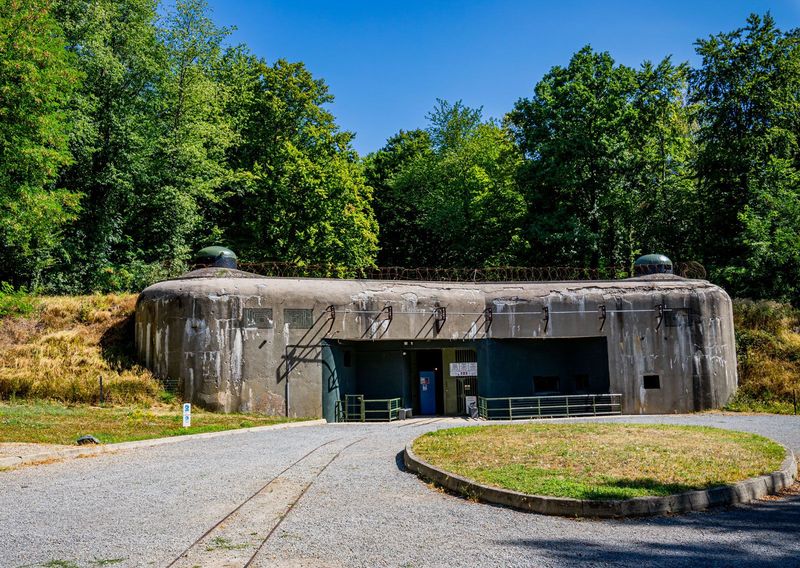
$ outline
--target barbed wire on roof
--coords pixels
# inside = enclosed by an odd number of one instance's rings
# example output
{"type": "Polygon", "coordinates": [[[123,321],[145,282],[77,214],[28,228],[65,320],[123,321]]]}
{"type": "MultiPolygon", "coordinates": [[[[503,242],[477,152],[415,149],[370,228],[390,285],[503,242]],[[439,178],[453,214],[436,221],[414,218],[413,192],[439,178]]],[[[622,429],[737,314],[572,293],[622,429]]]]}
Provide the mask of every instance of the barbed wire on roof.
{"type": "MultiPolygon", "coordinates": [[[[471,268],[418,267],[414,268],[398,267],[363,267],[355,268],[332,264],[302,264],[283,262],[241,262],[238,267],[242,270],[269,277],[310,278],[345,278],[410,281],[487,282],[526,282],[549,281],[612,280],[628,278],[633,275],[629,267],[614,266],[595,268],[557,266],[553,267],[526,267],[510,266],[471,268]]],[[[700,263],[693,261],[673,264],[674,274],[687,278],[706,278],[706,271],[700,263]]]]}

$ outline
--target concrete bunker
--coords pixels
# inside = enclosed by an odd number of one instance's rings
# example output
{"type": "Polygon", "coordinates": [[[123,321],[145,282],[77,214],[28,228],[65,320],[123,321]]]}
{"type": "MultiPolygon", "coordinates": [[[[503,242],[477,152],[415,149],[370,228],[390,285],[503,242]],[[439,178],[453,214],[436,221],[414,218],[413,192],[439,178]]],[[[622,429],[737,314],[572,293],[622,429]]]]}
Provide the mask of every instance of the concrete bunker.
{"type": "Polygon", "coordinates": [[[619,281],[471,283],[281,278],[267,278],[213,264],[146,288],[139,297],[136,314],[136,343],[140,360],[187,401],[224,412],[242,411],[295,416],[322,416],[332,421],[350,394],[385,401],[418,414],[464,415],[472,405],[513,405],[509,400],[560,397],[569,405],[614,401],[625,414],[688,412],[722,407],[736,389],[737,379],[731,301],[722,289],[704,280],[685,279],[663,271],[619,281]]]}

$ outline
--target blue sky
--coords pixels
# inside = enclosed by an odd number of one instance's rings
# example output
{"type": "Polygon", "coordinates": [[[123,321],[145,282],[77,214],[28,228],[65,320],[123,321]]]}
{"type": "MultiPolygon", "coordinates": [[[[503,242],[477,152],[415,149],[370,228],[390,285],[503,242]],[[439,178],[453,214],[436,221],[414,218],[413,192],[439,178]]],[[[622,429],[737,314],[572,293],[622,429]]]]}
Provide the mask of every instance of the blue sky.
{"type": "Polygon", "coordinates": [[[230,41],[247,44],[254,53],[271,61],[280,58],[305,62],[315,77],[325,79],[336,99],[330,107],[341,127],[357,134],[354,145],[362,155],[381,147],[387,138],[399,130],[425,126],[425,114],[431,109],[437,97],[484,108],[485,116],[502,117],[518,98],[530,95],[536,82],[554,65],[565,65],[572,54],[586,44],[611,53],[617,62],[637,67],[644,59],[659,60],[669,54],[676,61],[698,62],[693,49],[695,39],[742,26],[749,12],[771,12],[782,29],[800,27],[800,0],[742,2],[738,0],[702,1],[626,2],[577,0],[556,2],[494,1],[418,1],[394,2],[371,1],[209,0],[216,24],[237,27],[230,41]]]}

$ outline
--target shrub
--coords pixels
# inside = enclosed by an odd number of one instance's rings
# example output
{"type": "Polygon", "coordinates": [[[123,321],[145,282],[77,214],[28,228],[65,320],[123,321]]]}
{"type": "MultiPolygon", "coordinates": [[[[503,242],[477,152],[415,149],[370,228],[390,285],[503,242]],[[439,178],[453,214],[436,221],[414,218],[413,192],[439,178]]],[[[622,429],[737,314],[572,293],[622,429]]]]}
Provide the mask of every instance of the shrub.
{"type": "Polygon", "coordinates": [[[6,282],[0,282],[0,317],[27,315],[31,313],[36,309],[36,299],[23,288],[15,290],[12,285],[6,282]]]}

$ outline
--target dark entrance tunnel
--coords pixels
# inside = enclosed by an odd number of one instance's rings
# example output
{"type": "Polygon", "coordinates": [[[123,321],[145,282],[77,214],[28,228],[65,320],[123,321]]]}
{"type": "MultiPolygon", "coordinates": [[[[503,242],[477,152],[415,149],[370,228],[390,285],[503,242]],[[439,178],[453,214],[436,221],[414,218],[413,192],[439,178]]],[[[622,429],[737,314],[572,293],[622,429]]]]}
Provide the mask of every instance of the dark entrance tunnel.
{"type": "Polygon", "coordinates": [[[362,395],[367,399],[401,399],[402,408],[411,408],[414,414],[462,415],[466,406],[463,398],[469,394],[489,398],[584,394],[603,394],[609,392],[609,371],[607,342],[604,337],[560,339],[522,339],[462,341],[346,341],[330,340],[323,342],[323,410],[325,419],[334,420],[336,401],[350,394],[362,395]],[[465,390],[465,382],[453,365],[466,360],[477,362],[477,376],[467,382],[472,388],[465,390]],[[472,357],[464,360],[463,353],[473,353],[472,357]]]}

